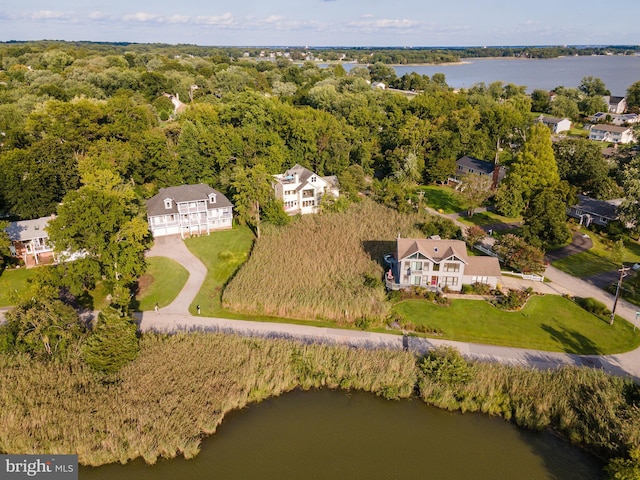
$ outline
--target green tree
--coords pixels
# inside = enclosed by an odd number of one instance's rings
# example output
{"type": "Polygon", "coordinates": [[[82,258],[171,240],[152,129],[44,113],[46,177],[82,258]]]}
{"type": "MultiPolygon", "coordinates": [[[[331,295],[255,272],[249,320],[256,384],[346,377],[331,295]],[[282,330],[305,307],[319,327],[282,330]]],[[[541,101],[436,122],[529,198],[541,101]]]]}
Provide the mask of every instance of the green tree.
{"type": "Polygon", "coordinates": [[[510,234],[499,237],[494,245],[493,250],[501,256],[506,265],[520,272],[538,274],[543,273],[546,267],[544,261],[544,252],[537,247],[527,244],[525,240],[518,236],[510,234]]]}
{"type": "Polygon", "coordinates": [[[33,293],[29,298],[21,299],[18,304],[5,314],[6,323],[0,327],[0,347],[10,351],[25,352],[39,358],[63,358],[74,349],[83,333],[83,329],[81,325],[77,314],[74,309],[54,297],[50,291],[41,290],[33,293]]]}
{"type": "Polygon", "coordinates": [[[538,112],[545,113],[549,111],[551,103],[549,93],[545,90],[536,89],[531,93],[532,106],[531,108],[532,112],[538,112]]]}
{"type": "Polygon", "coordinates": [[[550,130],[544,124],[537,124],[531,127],[529,134],[522,151],[516,158],[512,164],[508,175],[519,176],[522,181],[521,185],[524,200],[528,202],[534,193],[545,187],[556,184],[559,180],[558,170],[553,151],[550,134],[550,130]]]}
{"type": "Polygon", "coordinates": [[[473,225],[467,229],[465,240],[470,249],[471,248],[483,240],[487,235],[487,234],[483,228],[477,225],[473,225]]]}
{"type": "Polygon", "coordinates": [[[529,204],[524,214],[523,236],[528,243],[540,247],[547,248],[551,246],[564,244],[571,237],[571,231],[567,223],[567,219],[566,215],[567,205],[562,189],[556,186],[549,186],[537,192],[529,204]]]}
{"type": "Polygon", "coordinates": [[[485,175],[481,175],[474,173],[465,174],[461,179],[461,185],[459,189],[460,194],[467,204],[467,216],[472,217],[474,214],[476,209],[480,207],[493,193],[491,189],[492,183],[492,179],[485,175]]]}
{"type": "Polygon", "coordinates": [[[7,259],[10,254],[10,249],[11,241],[7,232],[6,229],[9,225],[9,222],[0,220],[0,274],[3,269],[7,259]]]}
{"type": "Polygon", "coordinates": [[[91,333],[81,350],[82,359],[95,370],[108,374],[115,373],[128,363],[137,357],[139,350],[139,344],[137,334],[137,327],[131,318],[121,316],[119,310],[108,308],[100,312],[91,333]]]}
{"type": "Polygon", "coordinates": [[[588,96],[578,101],[578,106],[581,114],[585,116],[589,116],[594,114],[598,112],[604,112],[608,111],[608,107],[602,96],[588,96]]]}
{"type": "Polygon", "coordinates": [[[609,91],[606,87],[604,82],[600,78],[589,76],[584,76],[578,89],[588,97],[610,95],[609,91]]]}
{"type": "Polygon", "coordinates": [[[257,237],[260,238],[261,205],[265,205],[275,196],[271,186],[272,178],[263,165],[259,164],[251,168],[247,168],[239,166],[234,170],[233,179],[231,182],[232,194],[236,212],[240,221],[248,224],[254,228],[257,237]]]}
{"type": "Polygon", "coordinates": [[[613,198],[609,195],[617,193],[615,187],[609,177],[609,165],[602,155],[600,147],[587,139],[563,139],[553,143],[554,153],[558,167],[558,171],[561,179],[566,180],[577,188],[579,192],[598,198],[613,198]]]}
{"type": "Polygon", "coordinates": [[[640,156],[634,159],[624,168],[622,176],[622,184],[624,192],[624,198],[619,208],[620,218],[624,223],[631,225],[633,230],[637,232],[640,230],[640,156]]]}
{"type": "Polygon", "coordinates": [[[68,269],[83,268],[83,272],[99,273],[97,280],[103,277],[114,284],[131,285],[143,272],[145,267],[144,253],[150,241],[148,227],[141,204],[130,185],[124,184],[119,176],[108,170],[99,170],[92,172],[86,170],[82,178],[85,185],[78,190],[67,194],[58,209],[57,217],[49,222],[48,233],[57,253],[62,256],[66,252],[76,252],[85,254],[84,262],[69,264],[68,269]]]}
{"type": "Polygon", "coordinates": [[[631,110],[636,112],[640,111],[640,81],[637,81],[631,85],[627,90],[627,107],[631,110]]]}
{"type": "Polygon", "coordinates": [[[576,121],[579,117],[579,113],[578,100],[575,100],[565,95],[557,95],[551,103],[550,113],[556,117],[565,118],[569,118],[576,121]]]}

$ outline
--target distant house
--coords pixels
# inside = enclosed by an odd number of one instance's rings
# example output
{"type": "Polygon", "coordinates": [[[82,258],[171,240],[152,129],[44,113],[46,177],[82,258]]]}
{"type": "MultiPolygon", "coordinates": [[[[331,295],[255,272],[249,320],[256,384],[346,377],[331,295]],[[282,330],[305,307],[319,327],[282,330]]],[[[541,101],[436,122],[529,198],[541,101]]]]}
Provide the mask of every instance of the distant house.
{"type": "Polygon", "coordinates": [[[504,166],[465,155],[456,161],[456,167],[455,176],[449,180],[455,183],[460,181],[465,174],[474,173],[483,176],[490,177],[492,181],[492,188],[495,189],[504,178],[506,176],[507,170],[504,166]]]}
{"type": "Polygon", "coordinates": [[[541,115],[536,119],[536,123],[541,123],[549,127],[552,133],[557,133],[564,132],[570,130],[572,125],[571,121],[567,118],[560,118],[542,115],[541,115]]]}
{"type": "Polygon", "coordinates": [[[465,242],[457,240],[397,238],[396,251],[392,257],[387,257],[390,268],[386,276],[387,287],[394,290],[416,286],[437,290],[445,287],[455,291],[460,291],[463,284],[483,283],[495,288],[501,279],[501,272],[498,259],[494,257],[468,256],[465,242]]]}
{"type": "Polygon", "coordinates": [[[335,198],[339,196],[338,182],[336,176],[330,176],[322,177],[305,168],[297,164],[282,174],[274,175],[274,181],[272,185],[274,189],[276,198],[282,200],[284,205],[284,210],[290,215],[316,213],[319,208],[321,198],[326,194],[332,194],[335,198]]]}
{"type": "Polygon", "coordinates": [[[54,248],[49,242],[48,234],[46,230],[48,223],[53,217],[43,217],[36,219],[11,222],[6,229],[11,241],[10,251],[12,255],[22,259],[27,267],[43,264],[51,263],[55,261],[54,248]]]}
{"type": "Polygon", "coordinates": [[[625,97],[617,96],[604,96],[603,98],[605,102],[608,106],[608,113],[620,114],[625,113],[627,105],[625,97]]]}
{"type": "Polygon", "coordinates": [[[591,116],[589,120],[594,123],[605,123],[614,125],[618,126],[634,124],[640,122],[640,115],[632,113],[620,114],[602,112],[598,112],[591,116]]]}
{"type": "Polygon", "coordinates": [[[385,90],[386,88],[386,84],[382,82],[372,82],[371,85],[372,88],[377,89],[385,90]]]}
{"type": "Polygon", "coordinates": [[[617,209],[621,203],[620,199],[611,200],[605,201],[596,199],[583,195],[577,195],[578,199],[578,204],[574,205],[569,208],[567,213],[569,217],[579,219],[581,225],[588,226],[595,224],[601,226],[605,226],[610,222],[616,220],[618,217],[617,209]]]}
{"type": "Polygon", "coordinates": [[[147,212],[149,227],[154,237],[169,235],[181,235],[182,238],[193,235],[208,234],[213,230],[228,229],[232,227],[232,213],[233,205],[223,194],[204,184],[176,186],[160,189],[159,193],[147,200],[147,212]]]}
{"type": "Polygon", "coordinates": [[[632,128],[628,127],[604,124],[595,124],[588,127],[589,129],[589,139],[599,141],[610,142],[618,144],[627,144],[635,141],[632,128]]]}

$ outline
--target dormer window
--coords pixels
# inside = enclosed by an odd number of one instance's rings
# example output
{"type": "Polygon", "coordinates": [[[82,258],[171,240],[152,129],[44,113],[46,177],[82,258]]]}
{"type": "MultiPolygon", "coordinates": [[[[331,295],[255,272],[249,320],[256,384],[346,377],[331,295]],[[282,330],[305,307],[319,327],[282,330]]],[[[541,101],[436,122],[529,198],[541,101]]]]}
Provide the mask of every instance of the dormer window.
{"type": "Polygon", "coordinates": [[[212,193],[208,195],[209,201],[210,204],[215,204],[216,202],[216,194],[212,193]]]}
{"type": "Polygon", "coordinates": [[[168,198],[164,200],[164,203],[165,209],[171,209],[172,207],[172,199],[168,198]]]}

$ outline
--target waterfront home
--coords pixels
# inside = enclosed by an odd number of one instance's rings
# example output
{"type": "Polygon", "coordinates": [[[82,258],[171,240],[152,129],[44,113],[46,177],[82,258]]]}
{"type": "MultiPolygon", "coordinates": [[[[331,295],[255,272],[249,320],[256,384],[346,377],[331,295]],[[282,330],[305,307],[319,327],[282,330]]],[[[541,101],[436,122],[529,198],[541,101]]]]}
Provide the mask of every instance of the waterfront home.
{"type": "Polygon", "coordinates": [[[552,133],[556,133],[565,132],[571,129],[572,123],[568,118],[559,118],[545,115],[541,115],[536,119],[536,123],[541,123],[545,125],[550,129],[552,133]]]}
{"type": "Polygon", "coordinates": [[[449,183],[460,183],[463,176],[467,174],[476,174],[491,178],[491,188],[493,189],[497,188],[498,184],[503,180],[506,175],[507,171],[506,167],[489,161],[482,160],[466,155],[456,160],[456,168],[455,175],[449,179],[449,183]]]}
{"type": "Polygon", "coordinates": [[[149,227],[154,237],[169,235],[179,235],[183,238],[194,235],[207,234],[215,230],[232,228],[232,212],[233,206],[226,196],[205,184],[176,186],[160,189],[159,193],[147,200],[147,212],[149,227]]]}
{"type": "Polygon", "coordinates": [[[395,253],[384,256],[389,268],[385,276],[387,288],[395,290],[417,286],[437,290],[445,288],[455,291],[460,291],[463,284],[473,284],[477,283],[486,284],[496,288],[501,278],[501,272],[498,259],[494,257],[476,256],[468,256],[465,242],[460,240],[445,240],[437,238],[421,239],[398,237],[395,253]]]}
{"type": "Polygon", "coordinates": [[[605,102],[608,106],[608,113],[620,114],[625,112],[627,107],[626,98],[619,96],[604,96],[603,98],[605,102]]]}
{"type": "Polygon", "coordinates": [[[297,164],[282,174],[274,175],[274,181],[272,185],[277,199],[282,200],[285,212],[290,215],[316,213],[319,209],[321,198],[326,194],[332,194],[335,198],[339,196],[338,182],[336,176],[330,176],[322,177],[318,175],[306,168],[297,164]]]}
{"type": "Polygon", "coordinates": [[[585,127],[589,129],[589,139],[599,141],[616,143],[617,144],[627,144],[635,141],[635,139],[632,128],[628,127],[604,124],[596,124],[585,127]]]}
{"type": "Polygon", "coordinates": [[[27,267],[43,264],[53,263],[55,260],[53,245],[50,244],[48,234],[46,230],[48,223],[54,216],[34,219],[11,222],[6,229],[11,242],[10,249],[12,256],[22,259],[27,267]]]}
{"type": "Polygon", "coordinates": [[[570,206],[567,212],[568,216],[579,220],[580,225],[589,226],[593,224],[601,226],[605,226],[610,222],[618,218],[618,214],[617,209],[621,203],[621,199],[607,200],[605,201],[592,198],[585,195],[577,195],[578,199],[578,204],[570,206]]]}

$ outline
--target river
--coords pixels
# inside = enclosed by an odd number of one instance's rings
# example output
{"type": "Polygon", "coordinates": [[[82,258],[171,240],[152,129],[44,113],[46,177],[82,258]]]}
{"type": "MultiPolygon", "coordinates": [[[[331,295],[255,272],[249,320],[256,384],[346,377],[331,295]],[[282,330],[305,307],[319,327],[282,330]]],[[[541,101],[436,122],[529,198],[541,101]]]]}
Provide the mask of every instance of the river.
{"type": "Polygon", "coordinates": [[[390,401],[365,393],[323,390],[308,392],[297,391],[256,404],[227,416],[215,435],[204,440],[200,454],[192,460],[177,458],[148,466],[141,459],[125,465],[114,464],[96,468],[81,467],[79,478],[94,480],[162,480],[259,479],[263,480],[312,479],[379,479],[410,478],[482,480],[508,479],[531,480],[575,480],[602,479],[602,464],[592,456],[549,433],[539,433],[522,430],[500,419],[478,414],[453,413],[427,406],[418,399],[390,401]]]}
{"type": "MultiPolygon", "coordinates": [[[[527,86],[529,92],[538,89],[550,90],[558,86],[577,88],[584,77],[591,76],[600,78],[613,95],[624,96],[629,86],[640,79],[640,56],[615,56],[594,56],[564,57],[549,59],[495,59],[491,58],[473,59],[463,59],[464,63],[458,64],[424,65],[411,66],[407,65],[396,66],[395,69],[398,76],[414,71],[422,75],[426,74],[430,77],[436,73],[444,73],[448,85],[454,88],[468,88],[481,81],[487,84],[497,81],[527,86]]],[[[355,64],[344,64],[345,69],[349,70],[355,64]]]]}

